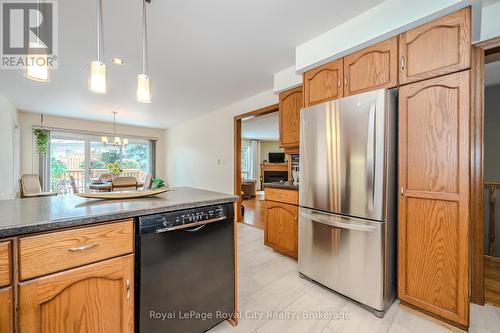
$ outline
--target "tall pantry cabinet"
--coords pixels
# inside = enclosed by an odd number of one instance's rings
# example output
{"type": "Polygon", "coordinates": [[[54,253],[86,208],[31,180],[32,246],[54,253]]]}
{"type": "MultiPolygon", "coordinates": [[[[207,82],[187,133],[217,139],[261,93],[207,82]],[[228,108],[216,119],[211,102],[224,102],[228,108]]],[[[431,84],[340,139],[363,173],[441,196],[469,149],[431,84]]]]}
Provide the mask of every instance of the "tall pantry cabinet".
{"type": "Polygon", "coordinates": [[[469,222],[470,161],[469,153],[470,113],[470,10],[467,8],[402,34],[399,41],[400,75],[399,104],[399,146],[398,271],[398,295],[402,301],[465,327],[469,322],[468,236],[469,222]]]}

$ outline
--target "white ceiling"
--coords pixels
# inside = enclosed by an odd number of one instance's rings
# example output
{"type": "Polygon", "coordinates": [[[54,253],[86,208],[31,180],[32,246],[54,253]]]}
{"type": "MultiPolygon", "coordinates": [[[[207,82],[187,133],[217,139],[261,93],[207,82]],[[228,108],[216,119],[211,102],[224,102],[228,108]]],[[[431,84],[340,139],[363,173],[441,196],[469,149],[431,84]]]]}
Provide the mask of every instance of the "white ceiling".
{"type": "Polygon", "coordinates": [[[243,119],[242,124],[242,138],[247,139],[251,139],[267,141],[275,141],[279,140],[279,116],[277,111],[273,113],[248,119],[243,119]]]}
{"type": "Polygon", "coordinates": [[[4,70],[0,71],[0,91],[20,110],[73,117],[108,121],[112,119],[111,112],[118,111],[118,122],[123,123],[164,128],[198,115],[223,107],[272,87],[273,73],[292,65],[294,61],[294,47],[368,9],[383,0],[342,1],[338,0],[259,0],[245,1],[223,0],[153,0],[149,10],[149,70],[152,82],[153,102],[150,106],[135,102],[136,76],[140,70],[141,0],[104,0],[104,56],[107,64],[108,95],[96,95],[87,90],[89,64],[95,57],[95,20],[96,4],[94,0],[59,0],[59,68],[51,72],[51,82],[43,84],[24,79],[20,71],[4,70]],[[127,63],[121,67],[111,64],[110,59],[116,56],[123,58],[127,63]]]}

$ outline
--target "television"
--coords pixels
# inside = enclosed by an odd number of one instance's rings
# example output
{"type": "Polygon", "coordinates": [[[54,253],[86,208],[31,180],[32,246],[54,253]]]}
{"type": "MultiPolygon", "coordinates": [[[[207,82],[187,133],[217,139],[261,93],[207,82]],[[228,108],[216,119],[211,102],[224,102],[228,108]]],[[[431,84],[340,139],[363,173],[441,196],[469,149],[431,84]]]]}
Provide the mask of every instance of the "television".
{"type": "Polygon", "coordinates": [[[284,163],[285,161],[285,153],[274,153],[270,152],[269,155],[269,163],[284,163]]]}

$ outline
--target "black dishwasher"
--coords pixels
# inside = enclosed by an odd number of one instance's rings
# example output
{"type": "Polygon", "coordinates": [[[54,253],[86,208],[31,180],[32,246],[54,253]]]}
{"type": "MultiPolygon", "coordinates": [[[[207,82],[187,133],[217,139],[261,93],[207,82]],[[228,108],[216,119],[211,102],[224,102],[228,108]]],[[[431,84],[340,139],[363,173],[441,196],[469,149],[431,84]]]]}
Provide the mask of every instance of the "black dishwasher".
{"type": "Polygon", "coordinates": [[[136,315],[135,320],[136,332],[147,333],[163,333],[167,332],[198,333],[205,331],[225,320],[232,315],[235,300],[234,287],[234,209],[231,203],[139,217],[136,226],[136,315]]]}

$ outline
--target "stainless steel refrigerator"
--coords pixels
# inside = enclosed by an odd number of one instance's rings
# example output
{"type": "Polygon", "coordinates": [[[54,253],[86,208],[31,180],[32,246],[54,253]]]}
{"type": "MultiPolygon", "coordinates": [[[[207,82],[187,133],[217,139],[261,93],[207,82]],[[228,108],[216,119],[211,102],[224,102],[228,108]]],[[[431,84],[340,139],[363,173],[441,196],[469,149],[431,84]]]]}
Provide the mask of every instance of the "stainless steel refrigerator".
{"type": "Polygon", "coordinates": [[[313,280],[359,303],[378,316],[382,316],[396,297],[396,181],[396,142],[397,92],[383,89],[352,96],[301,109],[300,167],[299,172],[300,185],[299,194],[299,243],[298,262],[301,275],[313,280]]]}

